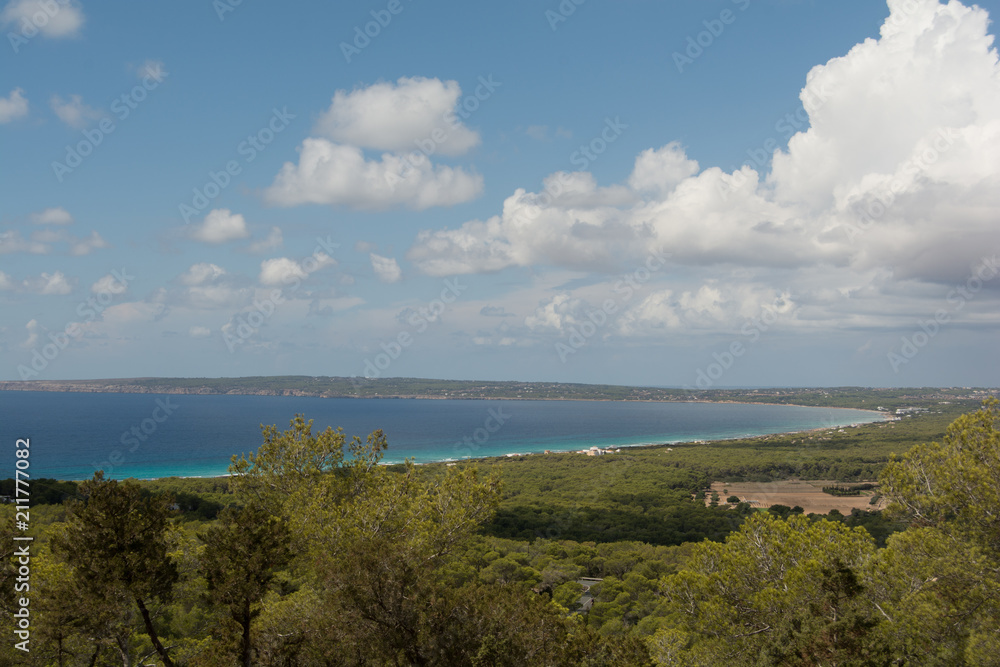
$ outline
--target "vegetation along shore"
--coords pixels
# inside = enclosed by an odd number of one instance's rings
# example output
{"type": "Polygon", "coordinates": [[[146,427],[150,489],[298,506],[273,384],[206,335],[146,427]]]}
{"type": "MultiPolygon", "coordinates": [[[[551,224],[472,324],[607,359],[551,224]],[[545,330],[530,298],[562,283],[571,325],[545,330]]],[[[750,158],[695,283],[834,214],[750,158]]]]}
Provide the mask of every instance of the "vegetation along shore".
{"type": "MultiPolygon", "coordinates": [[[[304,416],[264,429],[259,450],[234,460],[227,478],[108,481],[99,474],[84,483],[34,479],[33,650],[26,664],[136,664],[140,659],[162,665],[295,664],[553,665],[982,664],[997,644],[998,532],[986,509],[997,500],[1000,441],[997,404],[973,389],[885,390],[784,390],[789,403],[820,399],[903,412],[892,421],[738,439],[623,448],[612,457],[557,453],[421,465],[378,465],[390,444],[380,431],[352,440],[331,429],[317,434],[304,416]],[[846,510],[789,506],[782,499],[823,497],[846,510]]],[[[5,564],[3,591],[12,591],[16,570],[5,564]]],[[[5,529],[12,534],[14,507],[5,505],[5,529]]],[[[15,481],[6,481],[0,495],[11,495],[15,481]]]]}

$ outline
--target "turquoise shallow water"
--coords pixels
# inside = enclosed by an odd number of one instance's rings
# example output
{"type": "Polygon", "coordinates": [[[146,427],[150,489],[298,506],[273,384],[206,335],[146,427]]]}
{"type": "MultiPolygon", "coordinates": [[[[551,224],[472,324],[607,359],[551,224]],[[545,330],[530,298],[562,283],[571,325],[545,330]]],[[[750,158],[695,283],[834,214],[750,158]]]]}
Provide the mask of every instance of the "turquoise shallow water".
{"type": "Polygon", "coordinates": [[[252,451],[261,444],[260,424],[276,424],[283,430],[296,412],[315,420],[317,429],[342,426],[346,434],[364,436],[376,429],[383,428],[390,443],[385,462],[400,462],[409,457],[419,463],[519,453],[718,439],[837,426],[880,420],[879,414],[869,411],[770,405],[585,401],[517,401],[364,399],[328,399],[299,397],[0,392],[0,439],[9,453],[9,473],[0,472],[0,478],[14,476],[13,442],[18,438],[31,438],[31,476],[83,480],[102,468],[110,478],[225,475],[232,455],[252,451]]]}

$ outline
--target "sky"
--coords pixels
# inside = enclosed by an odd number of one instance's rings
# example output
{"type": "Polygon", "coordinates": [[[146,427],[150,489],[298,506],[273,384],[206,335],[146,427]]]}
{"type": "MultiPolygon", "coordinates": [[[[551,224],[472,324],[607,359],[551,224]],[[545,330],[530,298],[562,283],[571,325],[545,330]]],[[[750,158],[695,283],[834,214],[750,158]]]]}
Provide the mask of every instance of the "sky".
{"type": "Polygon", "coordinates": [[[382,0],[360,3],[283,2],[278,6],[234,0],[164,3],[9,0],[0,14],[0,380],[308,375],[582,382],[702,388],[745,386],[997,386],[1000,367],[1000,67],[994,42],[1000,2],[741,0],[554,0],[483,3],[382,0]]]}

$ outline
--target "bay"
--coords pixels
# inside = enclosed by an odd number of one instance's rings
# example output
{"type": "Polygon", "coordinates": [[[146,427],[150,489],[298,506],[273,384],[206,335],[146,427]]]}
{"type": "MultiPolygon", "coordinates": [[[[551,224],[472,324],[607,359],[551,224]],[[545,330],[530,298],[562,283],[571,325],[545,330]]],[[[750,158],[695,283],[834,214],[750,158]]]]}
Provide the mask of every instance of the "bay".
{"type": "Polygon", "coordinates": [[[100,468],[111,478],[151,478],[171,476],[213,476],[226,474],[231,456],[253,451],[262,443],[260,424],[275,424],[283,431],[297,412],[315,420],[314,433],[331,426],[364,438],[372,431],[383,428],[390,446],[383,461],[394,464],[410,457],[419,463],[522,453],[721,439],[842,426],[881,420],[880,414],[871,411],[779,405],[586,401],[367,399],[226,395],[175,395],[0,391],[0,441],[9,454],[7,474],[0,468],[0,478],[14,476],[14,441],[19,438],[30,438],[30,477],[85,480],[100,468]]]}

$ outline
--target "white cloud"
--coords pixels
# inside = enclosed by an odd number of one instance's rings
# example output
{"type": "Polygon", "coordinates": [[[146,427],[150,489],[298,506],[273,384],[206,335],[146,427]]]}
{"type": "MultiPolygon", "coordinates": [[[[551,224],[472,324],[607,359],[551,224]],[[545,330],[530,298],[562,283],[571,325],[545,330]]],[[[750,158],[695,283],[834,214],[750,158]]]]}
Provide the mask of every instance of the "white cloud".
{"type": "Polygon", "coordinates": [[[325,267],[335,265],[337,262],[324,253],[320,252],[300,262],[286,257],[277,258],[266,260],[261,263],[261,269],[258,279],[261,284],[268,286],[287,285],[305,279],[309,274],[325,267]]]}
{"type": "Polygon", "coordinates": [[[111,274],[107,274],[95,282],[90,289],[93,294],[101,294],[120,295],[127,291],[127,285],[111,274]]]}
{"type": "Polygon", "coordinates": [[[896,280],[951,281],[961,279],[983,254],[1000,247],[1000,160],[1000,68],[985,10],[931,0],[889,0],[891,13],[878,40],[871,39],[810,72],[801,95],[811,127],[791,137],[786,150],[775,153],[771,173],[763,176],[748,165],[730,175],[715,167],[700,169],[675,142],[637,155],[632,173],[622,185],[600,188],[589,174],[554,174],[537,194],[518,189],[503,202],[502,212],[483,220],[472,220],[456,228],[421,231],[407,256],[424,273],[435,275],[498,271],[510,267],[558,266],[590,271],[629,269],[654,251],[672,252],[672,262],[697,267],[737,266],[756,273],[774,269],[803,272],[816,264],[834,269],[828,278],[849,285],[857,274],[884,269],[896,280]],[[874,219],[862,217],[865,207],[874,211],[874,219]]]}
{"type": "Polygon", "coordinates": [[[22,286],[26,291],[43,295],[63,295],[71,293],[73,288],[73,283],[61,272],[57,271],[51,274],[42,272],[40,276],[33,278],[28,278],[23,281],[22,286]]]}
{"type": "Polygon", "coordinates": [[[615,324],[619,333],[629,336],[662,336],[666,330],[679,330],[689,333],[720,331],[738,332],[744,324],[768,311],[773,315],[774,321],[781,320],[784,326],[789,326],[794,316],[797,306],[788,293],[780,293],[769,286],[726,283],[714,281],[684,290],[663,289],[652,292],[624,312],[615,324]]]}
{"type": "Polygon", "coordinates": [[[246,238],[250,236],[244,217],[240,214],[234,214],[228,209],[214,209],[207,214],[203,222],[192,230],[191,235],[196,240],[212,244],[218,244],[246,238]]]}
{"type": "Polygon", "coordinates": [[[212,331],[208,328],[203,326],[192,326],[189,330],[189,335],[193,338],[203,338],[211,336],[212,331]]]}
{"type": "MultiPolygon", "coordinates": [[[[530,125],[524,129],[524,133],[529,137],[537,141],[546,142],[551,141],[553,137],[553,133],[547,125],[530,125]]],[[[572,131],[560,126],[554,130],[554,136],[558,138],[572,138],[572,131]]]]}
{"type": "Polygon", "coordinates": [[[28,349],[33,348],[38,341],[39,337],[40,326],[35,319],[32,319],[24,326],[28,333],[28,336],[25,341],[21,343],[21,347],[28,349]]]}
{"type": "Polygon", "coordinates": [[[226,271],[221,267],[212,263],[199,263],[192,266],[178,278],[183,285],[190,286],[201,285],[212,282],[226,275],[226,271]]]}
{"type": "Polygon", "coordinates": [[[426,154],[460,155],[477,145],[480,139],[477,133],[467,128],[453,112],[462,90],[457,82],[421,77],[401,77],[396,83],[382,82],[350,92],[339,90],[334,95],[331,106],[318,120],[314,130],[317,135],[331,139],[335,142],[360,147],[399,153],[421,150],[426,154]]]}
{"type": "Polygon", "coordinates": [[[67,278],[62,272],[56,271],[50,274],[44,272],[37,276],[29,276],[20,282],[0,270],[0,291],[17,291],[43,295],[63,295],[72,293],[76,280],[67,278]]]}
{"type": "Polygon", "coordinates": [[[87,255],[95,250],[110,247],[110,246],[96,231],[92,231],[90,236],[85,239],[75,239],[70,242],[70,254],[77,256],[82,256],[87,255]]]}
{"type": "Polygon", "coordinates": [[[241,308],[253,298],[254,289],[248,285],[246,280],[230,274],[223,268],[213,263],[203,262],[192,265],[177,277],[176,281],[181,287],[160,288],[146,301],[158,304],[164,308],[171,307],[193,310],[231,310],[241,308]]]}
{"type": "Polygon", "coordinates": [[[71,224],[74,220],[70,213],[61,207],[50,207],[38,212],[32,213],[30,217],[33,223],[38,224],[65,225],[71,224]]]}
{"type": "Polygon", "coordinates": [[[300,147],[298,165],[287,161],[264,194],[265,200],[276,205],[326,204],[366,210],[383,210],[402,207],[418,210],[461,203],[476,198],[484,189],[481,175],[464,168],[433,164],[433,155],[461,155],[479,143],[479,135],[462,124],[453,111],[462,91],[456,82],[420,77],[402,77],[395,83],[381,82],[349,92],[338,89],[329,108],[318,120],[314,129],[316,136],[306,138],[300,147]],[[364,149],[384,151],[379,158],[366,157],[364,149]]]}
{"type": "Polygon", "coordinates": [[[102,112],[85,104],[80,95],[70,95],[70,101],[64,101],[61,96],[54,94],[50,100],[51,107],[61,121],[73,128],[80,129],[88,125],[91,121],[99,119],[103,116],[102,112]]]}
{"type": "Polygon", "coordinates": [[[298,165],[285,163],[274,182],[265,192],[265,199],[272,204],[291,206],[310,203],[348,206],[359,209],[378,210],[400,207],[422,210],[437,206],[449,206],[471,200],[482,192],[484,179],[478,174],[466,172],[463,168],[432,164],[427,158],[415,161],[408,157],[384,153],[379,160],[367,160],[359,148],[333,143],[324,139],[308,138],[301,145],[298,165]]]}
{"type": "Polygon", "coordinates": [[[85,238],[77,237],[61,229],[44,228],[31,233],[31,242],[45,248],[44,253],[51,251],[48,244],[61,243],[67,244],[69,254],[76,256],[85,256],[98,249],[111,247],[96,231],[92,231],[89,237],[85,238]]]}
{"type": "Polygon", "coordinates": [[[548,127],[543,125],[533,125],[527,127],[525,130],[525,134],[531,138],[540,141],[544,141],[548,140],[548,127]]]}
{"type": "Polygon", "coordinates": [[[530,330],[538,332],[551,332],[562,333],[570,327],[586,320],[586,305],[583,300],[573,297],[568,293],[560,293],[540,304],[533,313],[525,318],[524,324],[530,330]]]}
{"type": "Polygon", "coordinates": [[[275,226],[271,228],[270,232],[266,238],[253,242],[246,248],[246,252],[257,254],[263,253],[275,250],[283,246],[283,235],[281,229],[275,226]]]}
{"type": "Polygon", "coordinates": [[[17,29],[25,38],[37,30],[43,35],[50,38],[72,37],[78,33],[85,20],[80,4],[72,0],[47,1],[43,0],[11,0],[0,13],[0,23],[17,29]]]}
{"type": "Polygon", "coordinates": [[[400,268],[395,258],[388,258],[372,253],[369,256],[373,269],[377,278],[384,283],[393,283],[397,282],[401,279],[402,273],[400,268]]]}
{"type": "Polygon", "coordinates": [[[290,283],[296,280],[303,280],[307,275],[300,265],[296,261],[285,257],[266,260],[261,263],[261,271],[259,275],[259,282],[264,285],[282,285],[290,283]]]}
{"type": "Polygon", "coordinates": [[[33,254],[47,254],[51,249],[43,243],[34,240],[30,241],[26,241],[17,230],[13,230],[5,232],[0,232],[0,254],[5,254],[23,252],[27,252],[33,254]]]}
{"type": "Polygon", "coordinates": [[[629,180],[629,185],[634,191],[647,192],[664,195],[669,194],[680,182],[696,174],[699,169],[698,163],[688,158],[678,142],[672,142],[658,150],[650,149],[645,150],[636,158],[634,168],[629,180]]]}
{"type": "Polygon", "coordinates": [[[0,124],[11,122],[13,120],[27,115],[29,107],[28,101],[23,95],[23,89],[19,88],[14,88],[6,98],[0,97],[0,124]]]}
{"type": "Polygon", "coordinates": [[[128,302],[109,306],[102,313],[102,319],[108,330],[115,330],[117,326],[139,323],[152,322],[163,315],[165,308],[163,304],[143,302],[128,302]]]}
{"type": "Polygon", "coordinates": [[[157,60],[146,60],[137,70],[136,74],[141,79],[148,77],[158,82],[168,75],[164,68],[164,62],[157,60]]]}

